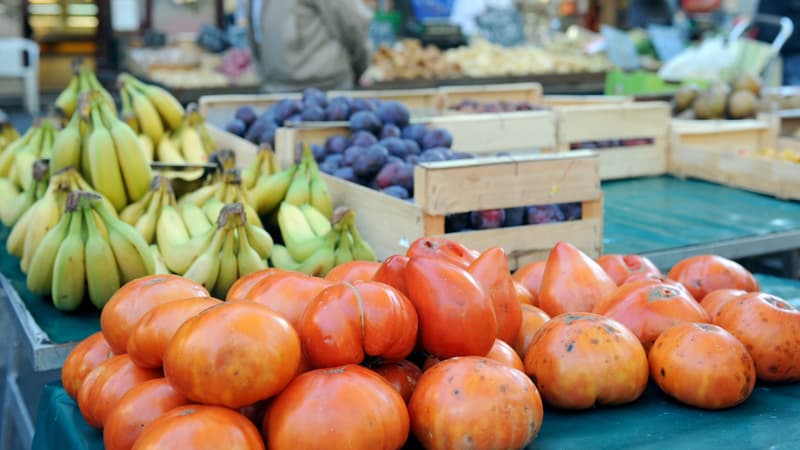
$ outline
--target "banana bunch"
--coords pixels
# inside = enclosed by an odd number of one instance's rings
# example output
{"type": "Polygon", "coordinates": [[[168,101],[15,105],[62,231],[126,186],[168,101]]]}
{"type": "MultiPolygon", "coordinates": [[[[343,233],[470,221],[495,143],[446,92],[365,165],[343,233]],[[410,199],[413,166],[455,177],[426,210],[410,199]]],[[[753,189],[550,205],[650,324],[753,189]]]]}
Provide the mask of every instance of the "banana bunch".
{"type": "Polygon", "coordinates": [[[128,224],[133,226],[142,236],[148,244],[153,244],[156,240],[156,232],[158,221],[161,216],[163,208],[176,206],[176,200],[170,180],[166,177],[160,175],[156,175],[151,182],[149,191],[138,201],[130,204],[120,212],[120,218],[128,224]]]}
{"type": "Polygon", "coordinates": [[[158,86],[144,83],[127,73],[122,73],[118,78],[122,105],[121,116],[136,132],[147,135],[153,143],[159,143],[166,132],[177,130],[184,121],[185,110],[178,100],[168,91],[158,86]]]}
{"type": "Polygon", "coordinates": [[[259,227],[264,227],[258,214],[252,205],[251,197],[242,185],[241,169],[235,168],[229,168],[221,176],[211,183],[185,195],[180,199],[180,203],[191,203],[206,210],[211,217],[217,217],[217,215],[224,205],[234,203],[241,203],[247,217],[248,222],[259,227]]]}
{"type": "Polygon", "coordinates": [[[10,144],[15,141],[19,139],[20,135],[10,122],[9,122],[4,114],[0,113],[0,153],[10,144]]]}
{"type": "Polygon", "coordinates": [[[199,113],[195,104],[190,104],[183,119],[178,127],[173,132],[164,132],[158,142],[156,153],[159,162],[174,164],[202,164],[209,162],[209,155],[215,150],[216,144],[206,128],[204,119],[199,113]]]}
{"type": "Polygon", "coordinates": [[[57,171],[67,167],[79,168],[84,177],[95,190],[111,201],[116,211],[120,211],[131,202],[139,201],[148,191],[152,175],[146,152],[143,148],[138,137],[128,125],[117,117],[101,96],[87,96],[78,113],[73,115],[66,127],[57,135],[52,154],[51,171],[57,171]]]}
{"type": "Polygon", "coordinates": [[[81,96],[93,91],[97,92],[102,96],[103,100],[114,113],[116,116],[116,106],[112,96],[102,85],[97,78],[94,72],[89,68],[80,66],[80,61],[73,62],[73,76],[68,85],[59,95],[56,99],[54,105],[55,109],[64,115],[63,116],[69,120],[79,108],[81,96]]]}
{"type": "Polygon", "coordinates": [[[47,159],[42,159],[33,162],[31,170],[33,179],[32,184],[29,188],[19,191],[16,185],[6,178],[0,178],[0,195],[3,200],[0,204],[0,220],[4,225],[9,227],[14,226],[31,207],[38,200],[44,196],[48,188],[49,174],[47,159]]]}
{"type": "MultiPolygon", "coordinates": [[[[257,151],[252,161],[245,167],[241,170],[242,185],[248,192],[255,188],[259,181],[279,172],[279,164],[276,156],[269,144],[262,144],[257,151]]],[[[285,183],[287,189],[291,177],[285,183]]]]}
{"type": "Polygon", "coordinates": [[[58,130],[55,120],[50,118],[45,118],[33,124],[24,135],[6,147],[0,154],[0,177],[7,179],[20,190],[28,190],[33,183],[33,165],[36,160],[43,158],[50,158],[58,130]]]}
{"type": "MultiPolygon", "coordinates": [[[[248,218],[243,203],[232,203],[223,206],[219,211],[215,226],[210,226],[206,231],[199,233],[189,229],[190,220],[182,218],[183,211],[177,211],[173,208],[163,210],[157,232],[157,246],[166,268],[173,272],[200,283],[214,295],[224,297],[231,285],[240,277],[267,267],[267,260],[272,253],[273,241],[270,235],[261,227],[248,222],[248,218]]],[[[184,207],[197,208],[192,203],[180,204],[179,209],[184,207]]]]}
{"type": "Polygon", "coordinates": [[[87,294],[92,304],[101,309],[114,293],[126,282],[155,273],[155,260],[151,249],[134,228],[118,218],[98,194],[84,191],[72,191],[67,195],[65,210],[59,221],[42,238],[32,255],[27,274],[27,285],[31,292],[40,295],[50,295],[56,309],[70,311],[78,308],[87,294]]]}

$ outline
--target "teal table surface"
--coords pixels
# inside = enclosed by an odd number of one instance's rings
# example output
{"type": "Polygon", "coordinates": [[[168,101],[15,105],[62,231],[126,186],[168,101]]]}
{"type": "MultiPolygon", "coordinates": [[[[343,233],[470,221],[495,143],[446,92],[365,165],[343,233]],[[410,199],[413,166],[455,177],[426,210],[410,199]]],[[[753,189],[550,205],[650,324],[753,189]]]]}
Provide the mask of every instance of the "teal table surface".
{"type": "MultiPolygon", "coordinates": [[[[719,448],[742,449],[800,449],[800,428],[796,422],[800,417],[800,383],[785,385],[758,384],[750,398],[738,407],[721,411],[705,411],[682,405],[669,398],[651,383],[642,397],[632,404],[611,408],[601,408],[578,413],[558,411],[546,407],[543,425],[540,434],[528,449],[706,449],[719,448]]],[[[102,433],[88,426],[82,418],[75,402],[66,393],[58,381],[46,385],[40,400],[33,443],[33,450],[103,450],[102,433]]],[[[785,298],[800,309],[800,281],[757,275],[762,290],[785,298]]]]}
{"type": "Polygon", "coordinates": [[[800,230],[800,202],[784,201],[771,197],[696,180],[685,180],[667,176],[661,176],[606,182],[601,185],[604,195],[604,253],[643,253],[726,240],[766,235],[771,233],[800,230]]]}

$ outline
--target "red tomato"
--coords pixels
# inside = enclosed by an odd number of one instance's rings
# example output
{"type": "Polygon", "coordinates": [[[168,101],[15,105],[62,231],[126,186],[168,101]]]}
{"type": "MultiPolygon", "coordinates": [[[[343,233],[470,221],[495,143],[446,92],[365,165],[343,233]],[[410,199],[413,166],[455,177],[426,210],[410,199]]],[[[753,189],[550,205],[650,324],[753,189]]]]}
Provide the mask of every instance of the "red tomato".
{"type": "Polygon", "coordinates": [[[487,250],[468,267],[468,271],[475,279],[492,301],[497,323],[496,337],[508,343],[513,342],[518,334],[521,325],[522,315],[516,289],[509,270],[507,258],[505,253],[499,246],[487,250]]]}
{"type": "Polygon", "coordinates": [[[539,294],[539,307],[552,317],[565,312],[591,312],[601,300],[614,292],[617,287],[613,281],[597,263],[571,244],[564,242],[559,242],[551,251],[548,257],[539,294]]]}
{"type": "Polygon", "coordinates": [[[647,258],[643,256],[633,254],[629,255],[615,254],[610,254],[599,257],[596,261],[601,266],[617,285],[621,285],[626,278],[635,273],[648,273],[657,276],[661,276],[660,270],[647,258]]]}

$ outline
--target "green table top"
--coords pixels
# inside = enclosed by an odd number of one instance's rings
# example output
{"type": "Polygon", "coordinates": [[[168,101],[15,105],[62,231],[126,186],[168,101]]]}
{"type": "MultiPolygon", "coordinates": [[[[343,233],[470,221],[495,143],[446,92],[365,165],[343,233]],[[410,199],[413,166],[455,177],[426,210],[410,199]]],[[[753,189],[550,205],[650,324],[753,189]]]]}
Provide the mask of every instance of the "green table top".
{"type": "Polygon", "coordinates": [[[667,176],[661,176],[605,182],[601,185],[604,195],[604,253],[643,253],[693,245],[795,230],[800,230],[800,202],[785,201],[770,197],[697,180],[685,180],[667,176]]]}

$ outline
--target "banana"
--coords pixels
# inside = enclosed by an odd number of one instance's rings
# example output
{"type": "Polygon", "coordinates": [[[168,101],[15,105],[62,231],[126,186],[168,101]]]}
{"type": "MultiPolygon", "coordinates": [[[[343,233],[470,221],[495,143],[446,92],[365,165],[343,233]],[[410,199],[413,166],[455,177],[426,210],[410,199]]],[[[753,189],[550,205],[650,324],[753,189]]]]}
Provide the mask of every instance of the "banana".
{"type": "Polygon", "coordinates": [[[52,149],[57,133],[57,131],[53,123],[48,121],[46,124],[45,134],[42,147],[37,155],[37,158],[45,158],[50,159],[52,155],[52,149]]]}
{"type": "Polygon", "coordinates": [[[361,236],[355,224],[354,215],[351,210],[352,215],[347,222],[347,229],[352,238],[352,244],[351,249],[355,260],[368,261],[377,261],[377,259],[373,249],[361,236]]]}
{"type": "Polygon", "coordinates": [[[310,188],[308,168],[306,164],[300,163],[286,192],[283,201],[298,206],[310,202],[310,188]]]}
{"type": "Polygon", "coordinates": [[[51,293],[55,260],[60,247],[68,234],[74,214],[70,213],[65,213],[57,225],[51,230],[45,236],[37,247],[32,257],[29,266],[26,283],[29,290],[33,293],[39,295],[47,295],[51,293]]]}
{"type": "Polygon", "coordinates": [[[106,105],[112,110],[112,114],[116,116],[117,112],[115,103],[113,98],[109,92],[103,87],[97,78],[95,73],[89,69],[84,69],[86,73],[85,77],[87,85],[89,90],[99,93],[106,105]]]}
{"type": "Polygon", "coordinates": [[[135,88],[142,92],[152,104],[158,112],[161,118],[168,127],[173,130],[177,129],[182,122],[185,112],[183,107],[173,95],[164,89],[158,86],[146,84],[135,78],[127,74],[123,74],[122,78],[124,82],[129,83],[135,88]]]}
{"type": "Polygon", "coordinates": [[[160,187],[158,191],[154,195],[149,203],[145,212],[136,222],[134,226],[136,230],[144,239],[148,244],[152,244],[155,240],[156,225],[160,215],[160,211],[164,197],[163,191],[164,187],[160,187]]]}
{"type": "Polygon", "coordinates": [[[85,257],[86,282],[90,301],[97,309],[102,309],[114,293],[120,288],[121,284],[116,260],[110,245],[104,238],[95,222],[94,214],[90,208],[85,208],[83,212],[84,216],[84,222],[86,226],[85,257]]]}
{"type": "Polygon", "coordinates": [[[203,210],[206,215],[207,219],[213,223],[217,222],[221,213],[221,212],[225,205],[223,202],[216,198],[212,198],[204,205],[203,210]]]}
{"type": "Polygon", "coordinates": [[[238,241],[238,246],[236,255],[239,274],[239,278],[254,272],[267,268],[266,258],[251,245],[248,236],[248,224],[241,223],[236,226],[238,241]]]}
{"type": "MultiPolygon", "coordinates": [[[[323,276],[333,268],[335,264],[335,254],[331,245],[321,247],[316,251],[307,259],[301,262],[298,262],[294,260],[286,247],[277,244],[273,247],[273,251],[271,257],[272,265],[277,268],[285,270],[301,272],[313,276],[323,276]]],[[[331,237],[335,236],[332,232],[331,237]]]]}
{"type": "Polygon", "coordinates": [[[13,226],[7,238],[6,245],[7,254],[21,258],[23,254],[25,245],[25,238],[30,224],[35,212],[35,208],[28,208],[13,226]]]}
{"type": "Polygon", "coordinates": [[[67,167],[73,167],[80,171],[81,169],[81,156],[82,138],[80,130],[80,125],[81,119],[80,114],[74,114],[66,127],[59,132],[53,144],[52,154],[50,158],[50,167],[51,175],[67,167]]]}
{"type": "Polygon", "coordinates": [[[137,138],[139,142],[139,147],[146,160],[148,164],[154,162],[155,152],[154,143],[148,135],[144,134],[138,134],[137,138]]]}
{"type": "Polygon", "coordinates": [[[5,226],[9,227],[13,226],[24,213],[27,210],[32,206],[35,200],[35,190],[29,190],[20,192],[17,196],[10,200],[6,200],[0,209],[0,220],[5,226]]]}
{"type": "Polygon", "coordinates": [[[171,272],[167,269],[166,264],[163,257],[160,252],[157,245],[153,244],[150,247],[155,259],[155,274],[157,275],[170,274],[171,272]]]}
{"type": "Polygon", "coordinates": [[[194,281],[203,285],[210,293],[215,285],[219,274],[220,264],[220,251],[223,244],[231,230],[227,227],[223,225],[215,230],[210,241],[203,251],[200,253],[187,270],[183,273],[183,277],[194,281]]]}
{"type": "Polygon", "coordinates": [[[80,173],[87,183],[94,186],[88,149],[91,135],[92,136],[94,127],[90,116],[87,116],[84,122],[85,126],[83,127],[81,151],[80,154],[80,173]]]}
{"type": "Polygon", "coordinates": [[[123,209],[119,214],[119,218],[131,225],[135,225],[141,216],[144,215],[155,194],[152,190],[151,190],[146,193],[144,197],[138,201],[130,204],[123,209]]]}
{"type": "Polygon", "coordinates": [[[332,225],[328,217],[327,217],[315,207],[309,204],[304,204],[299,207],[305,218],[315,235],[320,236],[324,235],[331,231],[332,225]]]}
{"type": "MultiPolygon", "coordinates": [[[[332,231],[325,235],[321,236],[315,234],[302,212],[299,208],[289,203],[283,202],[278,212],[278,223],[285,246],[295,261],[301,262],[307,259],[321,247],[325,246],[326,242],[332,233],[332,231]]],[[[332,251],[333,246],[333,242],[330,246],[332,251]]]]}
{"type": "Polygon", "coordinates": [[[41,142],[42,134],[42,130],[38,125],[33,125],[23,137],[9,145],[0,155],[0,177],[10,178],[10,172],[14,166],[16,156],[21,152],[29,151],[28,148],[38,146],[41,142]]]}
{"type": "Polygon", "coordinates": [[[38,160],[35,154],[27,152],[20,152],[15,159],[16,173],[19,178],[18,184],[22,190],[31,190],[33,183],[33,164],[38,160]]]}
{"type": "Polygon", "coordinates": [[[130,87],[127,91],[131,98],[133,109],[137,117],[142,133],[146,134],[155,142],[159,142],[165,133],[164,127],[158,112],[155,107],[147,97],[139,91],[130,87]]]}
{"type": "Polygon", "coordinates": [[[164,134],[160,140],[156,151],[159,162],[171,164],[186,164],[186,161],[183,157],[178,146],[168,134],[164,134]]]}
{"type": "Polygon", "coordinates": [[[200,136],[202,142],[206,153],[210,153],[216,150],[216,143],[209,133],[207,128],[202,120],[202,116],[199,115],[199,113],[195,113],[195,114],[200,122],[195,125],[196,130],[200,136]]]}
{"type": "Polygon", "coordinates": [[[100,110],[96,107],[92,111],[93,130],[89,138],[87,150],[90,170],[92,177],[92,185],[96,191],[109,199],[117,211],[121,210],[128,204],[128,198],[123,180],[117,153],[112,135],[102,122],[100,110]]]}
{"type": "Polygon", "coordinates": [[[132,202],[140,199],[148,192],[153,175],[148,161],[139,143],[137,136],[129,126],[112,115],[107,108],[102,108],[106,119],[110,124],[109,131],[112,137],[127,196],[132,202]]]}
{"type": "Polygon", "coordinates": [[[23,272],[27,273],[32,258],[36,248],[47,233],[59,223],[62,213],[59,204],[57,195],[66,195],[63,193],[57,193],[55,187],[51,187],[44,196],[31,207],[29,211],[34,211],[33,215],[27,225],[27,229],[20,265],[23,272]]]}
{"type": "Polygon", "coordinates": [[[205,163],[209,160],[199,134],[196,129],[185,124],[179,129],[178,134],[180,142],[180,146],[183,158],[190,164],[200,164],[205,163]]]}
{"type": "Polygon", "coordinates": [[[309,172],[309,193],[310,203],[326,217],[330,219],[333,213],[334,207],[327,185],[321,177],[318,166],[312,155],[309,147],[307,148],[308,153],[306,158],[309,172]]]}
{"type": "Polygon", "coordinates": [[[213,222],[210,221],[201,208],[190,202],[184,202],[177,205],[177,207],[190,236],[193,238],[197,236],[206,234],[213,229],[213,222]]]}
{"type": "Polygon", "coordinates": [[[270,234],[263,228],[255,226],[249,223],[245,223],[243,227],[245,231],[246,237],[249,244],[259,255],[262,259],[266,259],[271,255],[274,242],[270,234]]]}
{"type": "Polygon", "coordinates": [[[193,262],[208,245],[214,234],[213,228],[206,234],[190,238],[183,220],[174,206],[168,205],[162,208],[158,221],[156,233],[157,244],[166,266],[171,272],[181,274],[185,273],[193,262]]]}
{"type": "Polygon", "coordinates": [[[267,156],[268,149],[260,147],[250,164],[241,171],[242,186],[248,191],[254,188],[261,174],[266,172],[269,175],[269,171],[264,171],[264,166],[269,164],[269,160],[267,156]]]}
{"type": "Polygon", "coordinates": [[[254,207],[259,214],[267,214],[273,211],[281,202],[287,194],[287,192],[297,170],[297,166],[294,165],[289,168],[271,175],[261,175],[254,188],[248,193],[254,207]]]}
{"type": "MultiPolygon", "coordinates": [[[[206,185],[186,194],[180,199],[180,203],[190,202],[199,207],[203,207],[210,199],[214,197],[220,186],[220,185],[218,183],[206,185]]],[[[216,222],[216,216],[211,220],[216,222]]]]}
{"type": "Polygon", "coordinates": [[[335,257],[335,265],[338,266],[347,262],[353,261],[354,257],[351,249],[352,243],[352,239],[349,233],[345,230],[340,233],[336,247],[334,251],[335,257]]]}
{"type": "Polygon", "coordinates": [[[141,128],[137,117],[132,108],[130,96],[125,89],[120,89],[119,93],[122,105],[122,109],[120,113],[121,118],[136,134],[141,136],[141,128]]]}
{"type": "Polygon", "coordinates": [[[78,101],[78,82],[79,80],[77,76],[73,76],[65,89],[59,94],[54,103],[55,108],[63,113],[65,117],[72,117],[77,107],[78,101]]]}
{"type": "Polygon", "coordinates": [[[115,217],[103,202],[93,202],[94,210],[98,213],[108,232],[108,239],[119,267],[122,282],[126,283],[134,279],[153,274],[155,270],[155,264],[154,257],[147,243],[134,227],[115,217]]]}
{"type": "Polygon", "coordinates": [[[83,214],[77,209],[66,213],[72,216],[69,229],[56,254],[53,265],[51,296],[55,307],[60,310],[69,311],[77,309],[83,300],[85,288],[85,251],[83,235],[84,227],[83,214]]]}
{"type": "Polygon", "coordinates": [[[214,283],[213,290],[214,295],[220,298],[225,298],[228,290],[238,278],[239,272],[236,251],[237,246],[235,229],[229,223],[226,227],[226,236],[219,255],[219,265],[217,278],[214,283]]]}
{"type": "Polygon", "coordinates": [[[81,175],[81,174],[74,170],[72,170],[69,172],[75,187],[74,186],[73,190],[79,190],[87,192],[91,192],[96,194],[100,196],[100,202],[104,204],[108,212],[115,217],[118,217],[118,214],[112,203],[106,197],[99,194],[95,190],[81,175]]]}

